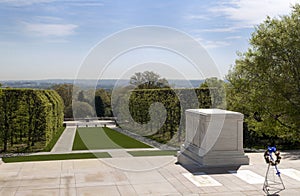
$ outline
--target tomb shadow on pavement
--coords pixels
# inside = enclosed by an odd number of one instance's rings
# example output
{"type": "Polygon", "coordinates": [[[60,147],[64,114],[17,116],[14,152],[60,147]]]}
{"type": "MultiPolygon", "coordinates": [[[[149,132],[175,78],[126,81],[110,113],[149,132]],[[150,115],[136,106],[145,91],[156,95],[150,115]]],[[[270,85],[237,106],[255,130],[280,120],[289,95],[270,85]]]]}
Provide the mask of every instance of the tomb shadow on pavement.
{"type": "Polygon", "coordinates": [[[196,164],[184,165],[177,162],[174,164],[180,165],[184,168],[191,173],[195,174],[203,172],[203,173],[208,174],[231,174],[227,171],[238,171],[241,166],[242,165],[226,166],[207,166],[196,164]]]}
{"type": "Polygon", "coordinates": [[[293,150],[289,151],[286,151],[281,153],[282,158],[284,159],[295,160],[299,160],[300,158],[300,151],[298,150],[293,150]]]}

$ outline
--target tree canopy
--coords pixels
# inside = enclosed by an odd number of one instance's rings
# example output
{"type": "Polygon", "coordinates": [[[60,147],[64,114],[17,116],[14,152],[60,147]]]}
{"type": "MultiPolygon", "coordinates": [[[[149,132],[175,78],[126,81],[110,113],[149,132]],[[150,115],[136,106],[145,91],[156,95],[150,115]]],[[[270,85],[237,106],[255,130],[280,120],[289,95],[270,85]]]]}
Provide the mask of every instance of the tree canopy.
{"type": "Polygon", "coordinates": [[[245,114],[247,124],[249,129],[259,134],[282,139],[294,142],[300,141],[300,82],[300,4],[293,7],[290,15],[273,18],[268,17],[263,23],[258,26],[250,39],[250,46],[247,52],[239,55],[234,67],[226,77],[229,82],[227,96],[227,103],[230,109],[239,111],[245,114]]]}
{"type": "Polygon", "coordinates": [[[210,77],[212,78],[207,78],[202,84],[201,82],[200,88],[207,88],[210,90],[210,94],[212,101],[212,106],[210,107],[215,108],[226,109],[226,105],[225,86],[226,83],[222,80],[217,78],[218,77],[210,77]]]}
{"type": "Polygon", "coordinates": [[[60,96],[55,91],[49,90],[19,89],[11,89],[0,89],[0,150],[6,151],[11,150],[18,150],[18,146],[26,146],[27,150],[39,149],[45,147],[51,140],[63,124],[63,102],[60,96]]]}
{"type": "Polygon", "coordinates": [[[169,88],[169,84],[167,80],[164,78],[160,78],[162,77],[158,74],[152,71],[146,71],[142,73],[140,72],[135,73],[130,79],[130,84],[135,86],[136,88],[141,89],[150,89],[165,88],[169,88]]]}
{"type": "Polygon", "coordinates": [[[65,107],[67,107],[71,105],[72,103],[73,88],[73,84],[57,84],[53,86],[52,87],[53,91],[54,90],[60,95],[64,102],[65,107]]]}
{"type": "Polygon", "coordinates": [[[95,93],[95,107],[96,113],[98,117],[107,117],[112,116],[111,105],[111,99],[109,94],[106,90],[102,89],[97,89],[95,93]]]}
{"type": "Polygon", "coordinates": [[[94,108],[91,105],[86,102],[83,102],[77,101],[72,104],[72,106],[73,114],[75,118],[82,118],[93,117],[95,114],[94,108]]]}

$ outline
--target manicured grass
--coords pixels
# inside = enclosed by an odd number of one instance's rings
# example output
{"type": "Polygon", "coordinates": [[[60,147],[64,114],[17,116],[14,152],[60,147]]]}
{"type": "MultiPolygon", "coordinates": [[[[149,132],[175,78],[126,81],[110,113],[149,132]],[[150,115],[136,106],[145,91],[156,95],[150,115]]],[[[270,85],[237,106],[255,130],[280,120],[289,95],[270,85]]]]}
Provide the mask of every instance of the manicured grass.
{"type": "Polygon", "coordinates": [[[124,148],[152,148],[152,147],[148,145],[130,137],[114,130],[106,127],[103,128],[103,129],[107,136],[114,142],[120,146],[124,148]]]}
{"type": "Polygon", "coordinates": [[[152,148],[152,147],[116,131],[106,127],[102,128],[98,127],[94,127],[90,128],[78,128],[76,132],[75,138],[73,144],[73,150],[81,150],[102,149],[109,149],[130,148],[152,148]]]}
{"type": "Polygon", "coordinates": [[[42,161],[59,160],[79,159],[100,158],[111,158],[111,156],[106,152],[101,152],[97,153],[79,153],[61,154],[57,154],[39,155],[24,156],[14,157],[8,157],[2,158],[3,162],[7,163],[18,162],[38,161],[42,161]]]}
{"type": "Polygon", "coordinates": [[[176,150],[157,150],[155,151],[126,151],[130,154],[135,157],[140,156],[174,156],[178,153],[177,152],[176,150]]]}
{"type": "Polygon", "coordinates": [[[86,150],[88,149],[85,144],[82,140],[78,131],[78,130],[77,128],[75,135],[75,137],[73,143],[72,150],[86,150]]]}
{"type": "Polygon", "coordinates": [[[50,152],[60,137],[64,131],[65,129],[65,127],[61,127],[53,137],[52,139],[44,149],[43,151],[48,152],[50,152]]]}

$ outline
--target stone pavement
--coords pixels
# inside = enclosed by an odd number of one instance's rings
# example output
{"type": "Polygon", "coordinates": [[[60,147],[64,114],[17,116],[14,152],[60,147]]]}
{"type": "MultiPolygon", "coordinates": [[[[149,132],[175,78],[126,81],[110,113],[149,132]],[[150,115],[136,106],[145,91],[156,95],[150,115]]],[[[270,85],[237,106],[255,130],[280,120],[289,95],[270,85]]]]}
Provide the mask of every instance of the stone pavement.
{"type": "Polygon", "coordinates": [[[76,126],[68,126],[64,131],[53,148],[52,147],[51,153],[67,152],[71,152],[72,150],[73,143],[76,131],[76,126]]]}
{"type": "MultiPolygon", "coordinates": [[[[97,159],[75,160],[35,162],[17,163],[5,163],[0,165],[0,195],[8,196],[11,195],[17,196],[22,195],[75,195],[79,196],[84,195],[185,195],[228,195],[232,196],[247,195],[264,195],[262,188],[262,183],[267,167],[263,159],[263,153],[249,153],[250,165],[241,166],[240,168],[212,168],[190,167],[186,168],[176,163],[176,157],[170,156],[144,157],[126,157],[97,159]]],[[[282,173],[282,178],[286,188],[280,195],[287,195],[291,196],[300,194],[300,153],[297,151],[289,153],[283,153],[283,159],[279,166],[282,173]]]]}

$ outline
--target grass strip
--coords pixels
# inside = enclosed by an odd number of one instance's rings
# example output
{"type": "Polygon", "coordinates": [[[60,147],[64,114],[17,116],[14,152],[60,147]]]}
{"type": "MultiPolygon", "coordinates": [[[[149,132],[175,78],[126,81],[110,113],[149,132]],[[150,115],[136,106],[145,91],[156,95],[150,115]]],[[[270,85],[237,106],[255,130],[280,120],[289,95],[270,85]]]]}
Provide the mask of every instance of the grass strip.
{"type": "Polygon", "coordinates": [[[105,127],[103,129],[107,136],[115,143],[120,146],[124,148],[152,148],[152,147],[135,139],[121,133],[109,128],[105,127]]]}
{"type": "Polygon", "coordinates": [[[111,149],[132,148],[152,148],[152,147],[139,141],[128,136],[106,127],[102,128],[98,127],[94,127],[90,128],[78,128],[76,131],[72,149],[75,150],[79,150],[102,149],[111,149]]]}
{"type": "Polygon", "coordinates": [[[150,150],[152,151],[126,151],[130,154],[135,157],[144,156],[175,156],[177,155],[177,151],[175,150],[158,150],[154,151],[150,150]]]}
{"type": "Polygon", "coordinates": [[[96,153],[78,153],[60,154],[56,154],[40,155],[18,156],[20,157],[8,157],[2,158],[3,162],[7,163],[20,162],[39,161],[45,161],[60,160],[79,159],[99,158],[111,158],[110,154],[106,152],[100,152],[96,153]]]}
{"type": "Polygon", "coordinates": [[[48,144],[43,150],[45,152],[50,152],[60,137],[64,131],[65,129],[65,127],[61,127],[56,133],[53,137],[52,139],[48,144]]]}
{"type": "Polygon", "coordinates": [[[72,150],[88,150],[87,146],[85,144],[81,138],[79,133],[79,129],[77,129],[75,135],[75,137],[73,143],[72,150]]]}

